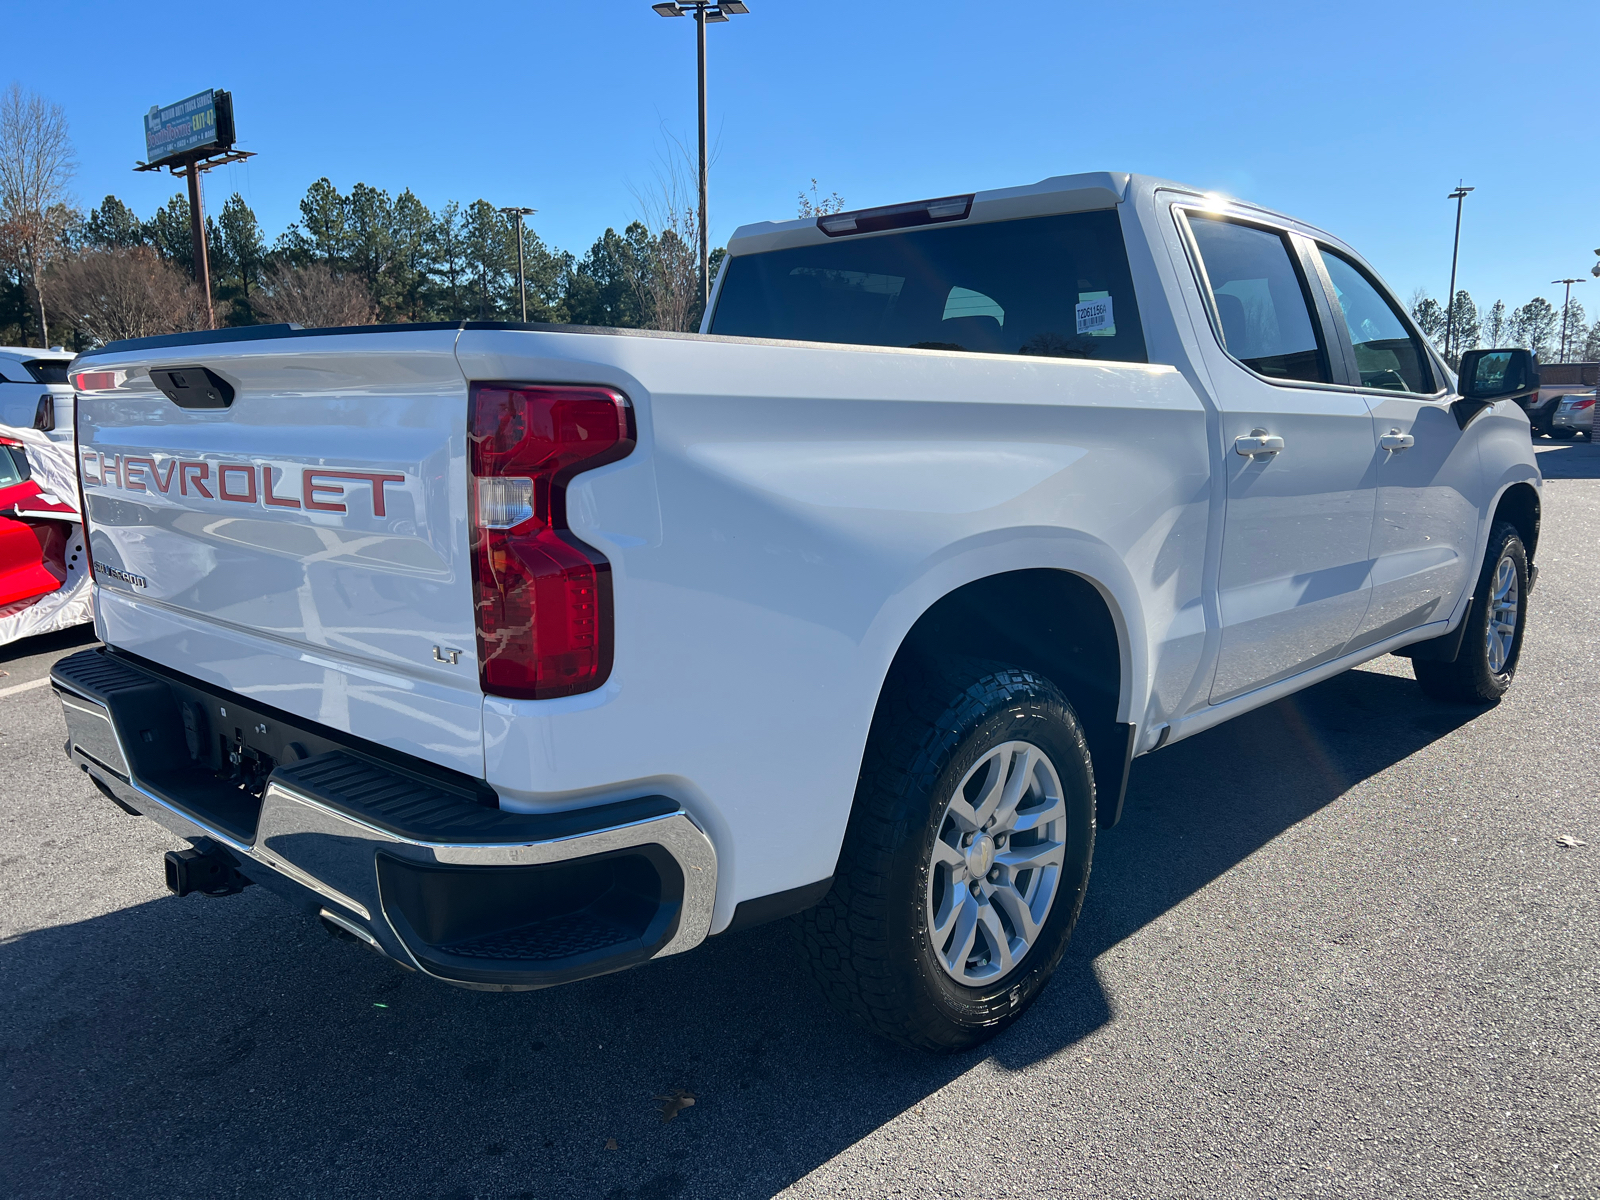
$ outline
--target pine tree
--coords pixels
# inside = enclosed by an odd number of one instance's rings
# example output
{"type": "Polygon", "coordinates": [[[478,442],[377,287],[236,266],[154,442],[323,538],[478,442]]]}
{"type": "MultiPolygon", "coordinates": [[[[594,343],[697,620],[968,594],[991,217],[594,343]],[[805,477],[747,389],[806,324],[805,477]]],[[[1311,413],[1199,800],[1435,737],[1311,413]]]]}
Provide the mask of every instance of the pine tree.
{"type": "Polygon", "coordinates": [[[1536,297],[1514,311],[1510,321],[1511,339],[1514,344],[1531,349],[1541,362],[1550,359],[1559,320],[1556,310],[1544,297],[1536,297]]]}
{"type": "Polygon", "coordinates": [[[396,311],[397,294],[392,269],[395,254],[394,237],[394,204],[386,191],[358,182],[344,203],[346,219],[346,257],[349,270],[362,279],[378,307],[381,319],[386,319],[396,311]]]}
{"type": "Polygon", "coordinates": [[[144,241],[155,249],[160,257],[193,277],[193,245],[190,223],[189,203],[185,194],[173,195],[143,226],[144,241]]]}
{"type": "Polygon", "coordinates": [[[1497,299],[1482,322],[1481,337],[1490,349],[1501,347],[1509,337],[1509,320],[1503,300],[1497,299]]]}
{"type": "Polygon", "coordinates": [[[1418,288],[1413,294],[1410,314],[1421,332],[1442,352],[1446,322],[1446,314],[1443,306],[1428,296],[1424,289],[1418,288]]]}
{"type": "Polygon", "coordinates": [[[472,290],[472,319],[483,320],[518,319],[520,308],[513,312],[511,302],[516,282],[515,267],[516,263],[515,236],[508,220],[489,201],[479,198],[466,209],[462,225],[469,285],[472,290]]]}
{"type": "Polygon", "coordinates": [[[408,188],[395,199],[392,210],[391,235],[392,248],[389,283],[379,317],[380,321],[425,321],[434,317],[427,304],[431,277],[436,269],[433,237],[436,218],[408,188]]]}
{"type": "Polygon", "coordinates": [[[435,214],[429,234],[428,249],[432,278],[428,287],[430,316],[446,320],[462,319],[470,315],[469,302],[468,254],[463,220],[459,203],[451,201],[435,214]]]}
{"type": "MultiPolygon", "coordinates": [[[[531,228],[523,229],[524,274],[527,290],[527,313],[529,321],[564,322],[568,320],[566,301],[567,280],[574,267],[574,258],[570,253],[551,250],[531,228]]],[[[512,292],[513,318],[521,319],[521,302],[513,273],[512,292]]],[[[510,235],[514,270],[515,263],[516,231],[513,225],[510,235]]]]}
{"type": "Polygon", "coordinates": [[[82,241],[91,246],[104,249],[131,248],[145,244],[146,238],[143,224],[132,210],[114,195],[106,195],[100,207],[91,209],[82,229],[82,241]]]}
{"type": "Polygon", "coordinates": [[[208,238],[215,294],[229,303],[229,325],[255,324],[257,319],[251,307],[252,297],[259,289],[266,256],[266,249],[256,217],[241,195],[236,192],[225,202],[220,216],[214,221],[208,217],[208,238]]]}
{"type": "Polygon", "coordinates": [[[323,177],[312,184],[299,205],[303,220],[289,228],[296,233],[294,240],[296,246],[308,259],[325,261],[337,271],[347,266],[351,239],[349,202],[327,178],[323,177]]]}
{"type": "Polygon", "coordinates": [[[1452,361],[1459,361],[1460,353],[1478,346],[1481,333],[1481,327],[1477,307],[1465,289],[1457,291],[1452,307],[1450,328],[1451,344],[1449,348],[1452,361]]]}
{"type": "Polygon", "coordinates": [[[1582,360],[1586,362],[1600,362],[1600,318],[1587,331],[1582,347],[1582,360]]]}

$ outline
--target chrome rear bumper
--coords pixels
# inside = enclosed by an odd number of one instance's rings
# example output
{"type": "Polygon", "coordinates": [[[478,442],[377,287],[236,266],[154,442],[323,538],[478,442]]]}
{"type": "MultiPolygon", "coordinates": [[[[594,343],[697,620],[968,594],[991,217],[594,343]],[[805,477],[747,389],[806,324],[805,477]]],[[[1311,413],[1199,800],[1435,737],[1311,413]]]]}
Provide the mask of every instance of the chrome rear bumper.
{"type": "MultiPolygon", "coordinates": [[[[707,937],[715,898],[717,865],[711,841],[673,800],[658,795],[545,815],[505,813],[350,749],[332,749],[270,770],[252,830],[237,810],[252,803],[248,793],[220,783],[184,747],[178,704],[198,704],[201,692],[98,650],[59,661],[51,676],[68,725],[67,755],[116,800],[190,841],[206,839],[232,853],[244,875],[301,899],[399,962],[460,986],[506,991],[551,986],[691,949],[707,937]]],[[[240,712],[250,702],[206,693],[240,712]]]]}

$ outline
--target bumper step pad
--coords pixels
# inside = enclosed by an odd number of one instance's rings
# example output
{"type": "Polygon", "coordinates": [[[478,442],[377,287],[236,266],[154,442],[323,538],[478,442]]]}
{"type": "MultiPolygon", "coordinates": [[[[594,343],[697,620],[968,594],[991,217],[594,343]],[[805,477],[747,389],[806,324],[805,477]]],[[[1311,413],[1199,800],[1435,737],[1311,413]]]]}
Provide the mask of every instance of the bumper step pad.
{"type": "Polygon", "coordinates": [[[651,796],[583,809],[541,814],[520,814],[491,809],[428,782],[339,750],[276,768],[272,780],[404,840],[448,844],[484,844],[550,841],[675,813],[680,805],[665,796],[651,796]]]}

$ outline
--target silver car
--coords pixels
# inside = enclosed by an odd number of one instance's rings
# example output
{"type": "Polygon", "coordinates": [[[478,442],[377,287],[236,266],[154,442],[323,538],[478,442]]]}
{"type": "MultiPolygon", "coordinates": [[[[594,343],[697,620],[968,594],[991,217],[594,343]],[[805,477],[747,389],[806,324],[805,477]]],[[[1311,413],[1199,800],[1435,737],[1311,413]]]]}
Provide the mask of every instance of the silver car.
{"type": "Polygon", "coordinates": [[[1596,400],[1599,389],[1583,392],[1573,392],[1563,396],[1551,419],[1550,437],[1560,439],[1568,439],[1578,436],[1588,437],[1592,442],[1596,400]]]}

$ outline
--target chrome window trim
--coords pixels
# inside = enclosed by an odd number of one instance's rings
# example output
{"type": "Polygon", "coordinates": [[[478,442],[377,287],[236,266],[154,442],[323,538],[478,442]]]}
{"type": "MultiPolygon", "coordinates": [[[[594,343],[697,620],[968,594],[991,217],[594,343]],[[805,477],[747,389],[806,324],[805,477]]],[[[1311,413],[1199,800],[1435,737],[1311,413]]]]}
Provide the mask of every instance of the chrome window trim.
{"type": "MultiPolygon", "coordinates": [[[[1309,292],[1311,281],[1304,278],[1305,266],[1295,249],[1293,237],[1300,232],[1263,216],[1239,213],[1194,199],[1169,201],[1181,243],[1184,247],[1216,345],[1231,362],[1255,379],[1276,387],[1307,390],[1338,391],[1362,390],[1342,381],[1305,381],[1266,376],[1247,365],[1229,350],[1222,332],[1209,277],[1188,219],[1188,212],[1195,211],[1209,217],[1259,229],[1289,239],[1286,249],[1303,285],[1309,292]]],[[[1319,348],[1327,358],[1330,374],[1335,370],[1331,348],[1325,344],[1332,333],[1314,296],[1308,296],[1308,313],[1320,333],[1323,344],[1319,348]]]]}

